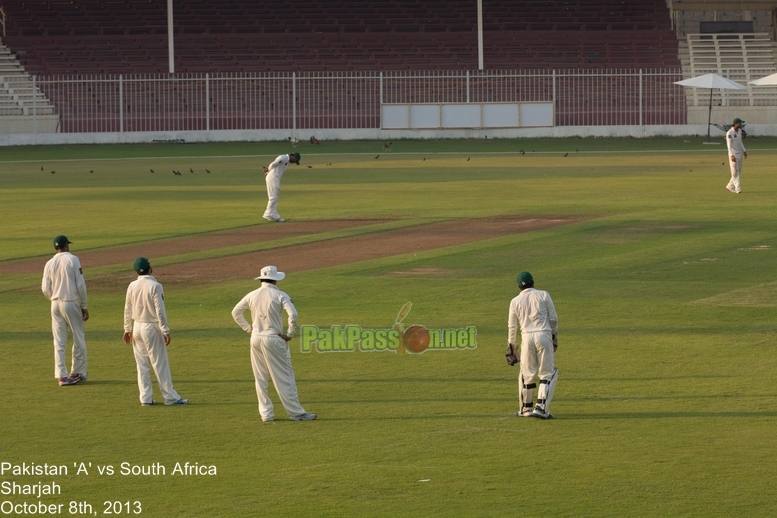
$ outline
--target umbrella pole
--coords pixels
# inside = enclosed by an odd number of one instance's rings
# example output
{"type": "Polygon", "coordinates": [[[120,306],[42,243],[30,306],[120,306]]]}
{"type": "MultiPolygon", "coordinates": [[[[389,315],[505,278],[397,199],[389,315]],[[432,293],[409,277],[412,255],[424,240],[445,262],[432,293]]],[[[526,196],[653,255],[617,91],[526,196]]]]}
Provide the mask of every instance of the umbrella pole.
{"type": "Polygon", "coordinates": [[[710,132],[711,120],[712,100],[712,88],[710,88],[710,99],[709,103],[708,122],[708,130],[707,141],[709,144],[710,140],[710,132]]]}

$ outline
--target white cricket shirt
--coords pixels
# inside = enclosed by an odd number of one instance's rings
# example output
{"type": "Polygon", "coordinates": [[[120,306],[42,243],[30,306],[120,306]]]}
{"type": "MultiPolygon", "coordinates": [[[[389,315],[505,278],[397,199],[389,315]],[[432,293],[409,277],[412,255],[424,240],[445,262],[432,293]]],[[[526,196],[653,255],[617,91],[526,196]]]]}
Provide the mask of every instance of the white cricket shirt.
{"type": "Polygon", "coordinates": [[[282,311],[285,310],[288,316],[288,327],[286,335],[292,337],[296,331],[298,314],[289,296],[273,284],[263,282],[260,288],[249,293],[232,309],[232,315],[237,324],[246,332],[252,331],[252,334],[267,335],[283,334],[283,326],[282,311]],[[243,315],[246,310],[250,310],[253,324],[249,324],[243,315]]]}
{"type": "Polygon", "coordinates": [[[124,332],[132,332],[132,320],[142,323],[157,323],[165,334],[170,334],[166,313],[164,299],[164,291],[162,286],[152,275],[142,275],[129,284],[126,295],[124,313],[124,332]]]}
{"type": "Polygon", "coordinates": [[[79,259],[69,252],[59,252],[45,264],[42,282],[42,292],[49,300],[74,301],[79,301],[82,309],[87,308],[87,292],[79,259]]]}
{"type": "Polygon", "coordinates": [[[542,331],[551,331],[552,334],[556,334],[558,329],[558,319],[554,305],[549,294],[545,291],[528,288],[521,291],[511,302],[509,310],[508,327],[508,343],[516,344],[516,337],[518,328],[524,333],[542,331]]]}
{"type": "Polygon", "coordinates": [[[737,156],[741,156],[746,150],[743,144],[741,132],[741,128],[739,131],[735,130],[733,126],[726,132],[726,139],[728,150],[729,156],[733,155],[737,156]]]}
{"type": "Polygon", "coordinates": [[[288,167],[290,162],[290,157],[288,154],[277,156],[277,158],[268,166],[268,175],[273,174],[277,180],[280,180],[288,167]]]}

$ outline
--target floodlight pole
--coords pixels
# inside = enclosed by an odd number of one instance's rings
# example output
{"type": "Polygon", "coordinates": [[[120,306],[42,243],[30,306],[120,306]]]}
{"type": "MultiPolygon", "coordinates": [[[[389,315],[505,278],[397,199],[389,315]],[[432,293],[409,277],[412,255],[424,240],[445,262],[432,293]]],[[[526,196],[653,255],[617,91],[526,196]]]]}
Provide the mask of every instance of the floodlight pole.
{"type": "Polygon", "coordinates": [[[169,74],[175,74],[174,55],[174,48],[173,25],[173,0],[167,0],[167,11],[168,33],[168,52],[169,74]]]}
{"type": "Polygon", "coordinates": [[[710,99],[709,103],[708,120],[708,130],[707,141],[709,144],[710,140],[711,113],[712,105],[712,88],[710,88],[710,99]]]}
{"type": "Polygon", "coordinates": [[[477,4],[478,44],[478,64],[479,70],[484,70],[483,38],[483,21],[482,0],[477,0],[477,4]]]}

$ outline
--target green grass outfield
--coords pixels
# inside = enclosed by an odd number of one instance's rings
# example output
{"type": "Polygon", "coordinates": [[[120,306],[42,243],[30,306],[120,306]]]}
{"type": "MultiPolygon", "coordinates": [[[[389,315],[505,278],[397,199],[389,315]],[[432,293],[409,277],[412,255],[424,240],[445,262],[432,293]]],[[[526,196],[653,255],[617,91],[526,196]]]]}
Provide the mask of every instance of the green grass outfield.
{"type": "MultiPolygon", "coordinates": [[[[729,175],[724,145],[704,146],[701,139],[638,139],[395,141],[388,153],[380,142],[301,143],[302,166],[291,166],[284,178],[279,212],[294,221],[357,218],[396,219],[399,224],[502,216],[576,218],[566,226],[291,275],[279,285],[293,297],[303,324],[390,328],[399,309],[410,300],[414,306],[406,322],[434,329],[476,325],[478,349],[399,355],[391,353],[301,353],[298,338],[290,344],[302,403],[321,418],[311,423],[288,422],[273,390],[277,421],[263,425],[258,414],[245,334],[231,320],[230,309],[257,284],[251,280],[166,286],[166,299],[173,340],[169,350],[175,388],[194,403],[190,407],[139,406],[132,350],[121,342],[124,287],[91,289],[86,333],[91,377],[85,385],[61,388],[54,382],[49,305],[40,292],[40,273],[0,276],[0,417],[0,462],[68,465],[68,476],[0,476],[0,482],[60,484],[61,496],[0,495],[0,502],[61,503],[88,502],[99,516],[110,502],[142,502],[142,516],[386,516],[723,516],[777,516],[777,326],[777,140],[749,138],[740,196],[724,191],[729,175]],[[516,295],[515,276],[521,269],[533,272],[538,288],[550,291],[559,313],[558,383],[551,421],[516,418],[518,370],[504,363],[508,303],[516,295]],[[120,475],[122,463],[166,466],[166,476],[120,475]],[[218,475],[172,475],[173,466],[187,462],[216,467],[218,475]],[[434,275],[398,276],[391,273],[429,267],[434,275]],[[113,476],[98,473],[105,464],[115,467],[113,476]],[[75,462],[86,466],[89,474],[76,474],[75,462]]],[[[258,225],[266,202],[260,167],[288,149],[285,143],[236,144],[25,147],[0,150],[0,262],[52,255],[51,238],[63,232],[73,241],[73,252],[258,225]]],[[[249,251],[232,248],[151,260],[162,274],[166,264],[249,251]]],[[[129,271],[134,256],[121,264],[85,271],[86,279],[129,271]]]]}

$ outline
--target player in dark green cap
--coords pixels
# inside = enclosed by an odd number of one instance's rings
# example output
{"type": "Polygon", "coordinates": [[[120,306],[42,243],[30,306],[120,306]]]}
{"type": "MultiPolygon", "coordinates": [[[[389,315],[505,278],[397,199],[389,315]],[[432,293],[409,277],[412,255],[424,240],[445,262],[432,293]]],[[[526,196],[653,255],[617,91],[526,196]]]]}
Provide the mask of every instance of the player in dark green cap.
{"type": "Polygon", "coordinates": [[[519,376],[519,397],[520,407],[516,415],[523,417],[536,417],[544,419],[552,419],[553,415],[548,411],[556,384],[558,370],[554,365],[554,355],[557,345],[556,336],[558,329],[558,319],[552,299],[547,292],[534,289],[534,279],[530,273],[525,271],[518,274],[517,281],[520,294],[511,301],[508,322],[508,362],[511,366],[520,361],[521,369],[519,376]],[[519,361],[515,349],[518,328],[522,337],[519,361]],[[533,391],[536,387],[535,376],[539,376],[539,384],[537,404],[533,404],[533,391]]]}
{"type": "Polygon", "coordinates": [[[281,189],[280,186],[281,179],[287,168],[290,163],[300,164],[301,155],[297,151],[293,153],[279,156],[267,167],[263,168],[266,179],[266,184],[268,196],[268,203],[263,218],[269,221],[276,222],[282,222],[286,220],[278,214],[277,207],[281,189]]]}
{"type": "Polygon", "coordinates": [[[137,367],[141,406],[148,406],[156,404],[152,397],[151,370],[155,372],[165,405],[186,405],[190,401],[180,397],[173,387],[168,359],[167,348],[171,340],[166,314],[163,287],[152,275],[153,270],[149,260],[144,257],[138,257],[132,265],[139,277],[129,285],[126,295],[124,313],[124,330],[123,341],[128,344],[132,343],[137,367]]]}
{"type": "Polygon", "coordinates": [[[744,135],[742,128],[745,122],[739,118],[735,118],[731,128],[727,131],[726,136],[730,166],[731,178],[726,187],[727,190],[733,193],[741,193],[740,176],[743,163],[743,159],[747,158],[747,153],[744,147],[743,141],[744,135]]]}
{"type": "Polygon", "coordinates": [[[55,374],[60,386],[73,385],[87,380],[87,354],[84,333],[84,323],[89,317],[87,306],[87,291],[79,258],[69,252],[69,239],[63,235],[58,235],[52,241],[57,254],[45,264],[42,282],[42,291],[51,302],[52,328],[55,352],[55,374]],[[68,373],[65,362],[68,328],[73,336],[72,361],[71,372],[68,373]]]}

